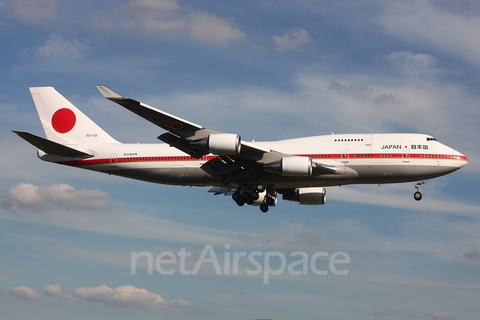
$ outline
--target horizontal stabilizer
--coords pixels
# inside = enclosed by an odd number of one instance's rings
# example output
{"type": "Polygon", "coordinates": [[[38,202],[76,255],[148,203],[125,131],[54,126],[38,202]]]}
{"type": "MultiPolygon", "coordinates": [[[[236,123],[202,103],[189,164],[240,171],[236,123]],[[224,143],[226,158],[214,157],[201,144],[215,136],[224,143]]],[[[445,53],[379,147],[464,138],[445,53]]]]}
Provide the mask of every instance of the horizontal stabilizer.
{"type": "Polygon", "coordinates": [[[83,152],[49,140],[32,134],[27,132],[19,131],[12,131],[22,138],[39,149],[45,152],[45,153],[59,156],[75,158],[90,158],[94,156],[83,152]]]}

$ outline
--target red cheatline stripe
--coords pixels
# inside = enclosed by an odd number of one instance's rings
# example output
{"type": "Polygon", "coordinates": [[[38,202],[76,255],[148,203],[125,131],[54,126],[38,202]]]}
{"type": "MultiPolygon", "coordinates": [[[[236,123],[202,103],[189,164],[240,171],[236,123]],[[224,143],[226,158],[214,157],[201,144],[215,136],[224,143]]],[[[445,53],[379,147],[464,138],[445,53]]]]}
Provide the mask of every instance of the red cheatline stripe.
{"type": "MultiPolygon", "coordinates": [[[[97,165],[115,163],[129,163],[152,162],[190,161],[207,161],[218,157],[214,155],[208,155],[210,156],[205,156],[199,159],[188,156],[160,156],[138,157],[105,158],[67,161],[59,162],[61,164],[73,166],[93,165],[97,165]]],[[[397,153],[393,154],[372,154],[363,153],[359,154],[352,154],[344,155],[345,159],[359,160],[364,159],[398,159],[402,158],[409,159],[421,159],[456,160],[468,161],[468,157],[464,156],[439,154],[400,154],[397,153]]],[[[308,156],[314,159],[326,159],[333,160],[342,158],[342,154],[302,154],[301,156],[308,156]]]]}

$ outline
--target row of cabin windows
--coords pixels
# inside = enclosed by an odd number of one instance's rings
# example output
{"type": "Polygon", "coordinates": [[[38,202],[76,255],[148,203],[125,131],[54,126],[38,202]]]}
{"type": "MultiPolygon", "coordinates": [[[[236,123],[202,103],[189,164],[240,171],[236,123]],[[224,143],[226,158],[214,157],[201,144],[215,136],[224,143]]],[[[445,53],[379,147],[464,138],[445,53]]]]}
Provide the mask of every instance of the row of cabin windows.
{"type": "MultiPolygon", "coordinates": [[[[450,155],[435,155],[423,154],[418,155],[423,158],[437,158],[450,159],[454,159],[458,158],[458,156],[450,155]]],[[[354,154],[351,156],[356,157],[372,157],[372,155],[370,154],[364,155],[366,154],[354,154]]],[[[395,155],[393,154],[379,154],[380,157],[392,157],[395,155]]],[[[407,153],[403,153],[402,156],[407,157],[411,155],[407,153]]],[[[417,155],[413,153],[412,156],[413,156],[417,155]]]]}
{"type": "Polygon", "coordinates": [[[372,154],[353,154],[353,157],[372,157],[372,154]]]}
{"type": "Polygon", "coordinates": [[[335,142],[357,142],[364,141],[364,139],[335,139],[335,142]]]}
{"type": "MultiPolygon", "coordinates": [[[[365,140],[363,139],[336,139],[333,141],[338,142],[360,142],[365,140]]],[[[427,141],[437,141],[437,139],[432,137],[426,137],[427,141]]]]}
{"type": "MultiPolygon", "coordinates": [[[[452,155],[438,155],[420,154],[419,156],[423,158],[438,158],[451,159],[455,159],[459,157],[452,155]]],[[[372,157],[375,155],[371,154],[344,154],[356,158],[372,157]]],[[[335,158],[334,156],[326,154],[322,155],[302,155],[305,156],[309,156],[312,158],[328,158],[332,157],[335,158]]],[[[377,156],[382,157],[393,157],[398,154],[380,154],[377,156]]],[[[402,154],[402,155],[407,157],[409,156],[408,152],[407,154],[402,154]]],[[[415,156],[414,152],[412,155],[415,156]]]]}
{"type": "Polygon", "coordinates": [[[126,162],[133,161],[156,161],[175,160],[198,160],[198,159],[188,156],[171,156],[169,157],[140,157],[124,158],[125,163],[126,162]]]}
{"type": "Polygon", "coordinates": [[[456,159],[460,158],[458,156],[450,155],[433,155],[425,154],[421,154],[420,157],[427,158],[439,158],[452,159],[456,159]]]}
{"type": "MultiPolygon", "coordinates": [[[[128,158],[124,158],[124,162],[133,161],[154,161],[177,160],[199,160],[189,156],[177,156],[175,157],[144,157],[128,158]]],[[[457,156],[449,155],[438,155],[420,154],[420,157],[425,158],[444,158],[453,159],[457,156]]],[[[305,156],[309,156],[312,158],[329,158],[333,156],[326,154],[321,154],[319,155],[303,155],[305,156]]],[[[351,157],[372,157],[372,154],[350,154],[351,157]]],[[[380,154],[379,157],[393,157],[393,154],[380,154]]]]}

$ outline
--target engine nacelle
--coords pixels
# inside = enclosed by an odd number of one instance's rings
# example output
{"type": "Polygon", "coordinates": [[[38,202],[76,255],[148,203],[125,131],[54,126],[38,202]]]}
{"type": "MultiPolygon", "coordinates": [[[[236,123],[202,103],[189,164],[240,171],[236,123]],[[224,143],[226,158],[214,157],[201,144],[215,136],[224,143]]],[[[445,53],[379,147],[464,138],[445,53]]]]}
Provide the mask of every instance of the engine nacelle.
{"type": "Polygon", "coordinates": [[[264,165],[264,170],[274,172],[278,172],[284,175],[293,176],[310,176],[312,173],[312,159],[309,157],[295,156],[290,157],[285,157],[280,160],[276,162],[264,165]]]}
{"type": "Polygon", "coordinates": [[[291,192],[284,193],[282,197],[284,200],[295,201],[305,205],[322,205],[326,203],[326,189],[322,187],[312,187],[310,188],[300,188],[296,189],[291,192]]]}
{"type": "Polygon", "coordinates": [[[206,147],[209,152],[216,154],[236,154],[240,153],[241,147],[241,139],[239,135],[235,134],[210,134],[206,141],[206,147]]]}
{"type": "Polygon", "coordinates": [[[281,163],[281,170],[282,174],[290,176],[310,176],[312,173],[312,159],[309,157],[300,157],[294,156],[296,157],[288,157],[282,158],[281,163]]]}

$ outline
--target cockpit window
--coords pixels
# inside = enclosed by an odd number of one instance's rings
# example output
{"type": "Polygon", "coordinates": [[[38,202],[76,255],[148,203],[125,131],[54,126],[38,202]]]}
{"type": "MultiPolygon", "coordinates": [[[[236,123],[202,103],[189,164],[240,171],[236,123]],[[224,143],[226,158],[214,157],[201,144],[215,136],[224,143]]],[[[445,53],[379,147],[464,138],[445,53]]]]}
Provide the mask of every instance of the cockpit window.
{"type": "Polygon", "coordinates": [[[436,141],[438,140],[432,137],[427,137],[427,141],[436,141]]]}

